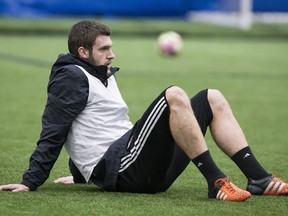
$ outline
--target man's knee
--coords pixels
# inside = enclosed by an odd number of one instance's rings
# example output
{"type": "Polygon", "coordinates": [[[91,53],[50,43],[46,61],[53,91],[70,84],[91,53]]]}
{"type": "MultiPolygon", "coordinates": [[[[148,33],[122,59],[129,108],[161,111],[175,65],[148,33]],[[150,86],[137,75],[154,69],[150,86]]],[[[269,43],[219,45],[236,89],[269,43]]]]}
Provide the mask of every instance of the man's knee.
{"type": "Polygon", "coordinates": [[[215,89],[209,89],[208,92],[208,100],[213,113],[214,114],[218,112],[228,111],[227,110],[229,109],[230,111],[230,107],[227,101],[224,96],[219,90],[215,89]]]}
{"type": "Polygon", "coordinates": [[[171,109],[179,107],[191,107],[189,98],[188,97],[184,90],[179,87],[175,86],[172,86],[166,90],[166,98],[170,108],[171,109]]]}

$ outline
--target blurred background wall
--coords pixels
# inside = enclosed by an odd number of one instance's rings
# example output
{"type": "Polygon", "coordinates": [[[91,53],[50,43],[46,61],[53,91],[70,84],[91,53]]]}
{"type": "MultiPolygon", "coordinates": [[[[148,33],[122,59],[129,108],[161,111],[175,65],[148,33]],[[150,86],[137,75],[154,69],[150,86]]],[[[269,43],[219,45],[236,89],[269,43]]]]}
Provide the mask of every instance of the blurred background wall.
{"type": "MultiPolygon", "coordinates": [[[[229,11],[239,7],[240,0],[171,0],[167,1],[159,0],[0,0],[0,16],[5,17],[24,17],[29,18],[33,17],[70,16],[108,16],[114,17],[122,16],[137,17],[186,17],[187,13],[193,11],[204,11],[225,10],[229,11]]],[[[288,0],[252,0],[254,1],[249,1],[253,12],[255,13],[260,12],[288,12],[288,0]]]]}

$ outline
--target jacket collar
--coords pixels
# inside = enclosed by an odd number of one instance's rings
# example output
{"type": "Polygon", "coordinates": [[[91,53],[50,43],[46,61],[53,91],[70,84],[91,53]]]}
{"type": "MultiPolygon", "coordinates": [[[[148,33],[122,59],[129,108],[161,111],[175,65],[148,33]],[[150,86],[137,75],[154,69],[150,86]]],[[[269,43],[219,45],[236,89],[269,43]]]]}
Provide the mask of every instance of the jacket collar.
{"type": "MultiPolygon", "coordinates": [[[[82,59],[75,55],[69,53],[67,54],[60,54],[57,60],[53,66],[54,69],[57,70],[57,68],[62,67],[68,65],[75,64],[80,66],[84,68],[88,73],[97,78],[107,87],[108,85],[108,80],[107,73],[108,67],[105,65],[97,66],[90,63],[82,59]]],[[[121,68],[115,67],[110,67],[111,72],[111,76],[116,74],[115,73],[121,68]]]]}

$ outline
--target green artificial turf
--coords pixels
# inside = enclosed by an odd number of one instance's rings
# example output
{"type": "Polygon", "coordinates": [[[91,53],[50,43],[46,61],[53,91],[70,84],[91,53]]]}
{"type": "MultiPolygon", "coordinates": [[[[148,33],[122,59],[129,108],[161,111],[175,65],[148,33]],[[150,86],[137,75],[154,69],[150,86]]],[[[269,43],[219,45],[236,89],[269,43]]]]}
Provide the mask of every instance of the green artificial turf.
{"type": "MultiPolygon", "coordinates": [[[[205,88],[216,88],[222,91],[230,103],[235,115],[243,129],[254,154],[267,170],[287,181],[288,177],[287,166],[287,142],[288,100],[287,96],[288,84],[288,41],[283,39],[263,38],[258,39],[221,37],[184,37],[184,51],[178,56],[171,58],[161,56],[155,47],[156,37],[152,36],[147,38],[131,36],[121,37],[117,35],[113,37],[113,50],[116,55],[114,65],[121,68],[117,78],[119,87],[130,109],[131,120],[135,122],[145,110],[149,104],[163,89],[172,84],[181,86],[190,96],[205,88]]],[[[52,171],[49,179],[36,192],[22,193],[0,192],[0,215],[210,215],[286,215],[288,210],[287,197],[264,197],[254,196],[244,203],[233,203],[207,199],[207,186],[204,179],[192,163],[167,192],[154,195],[104,192],[93,185],[58,185],[53,183],[54,179],[69,174],[67,163],[68,157],[64,148],[52,171]]],[[[21,182],[22,173],[28,166],[29,157],[34,149],[41,130],[41,117],[46,100],[46,89],[51,65],[59,53],[67,53],[66,36],[45,36],[1,35],[0,52],[0,184],[21,182]]],[[[208,132],[206,139],[212,155],[219,166],[241,189],[246,187],[246,179],[232,161],[218,149],[208,132]]]]}

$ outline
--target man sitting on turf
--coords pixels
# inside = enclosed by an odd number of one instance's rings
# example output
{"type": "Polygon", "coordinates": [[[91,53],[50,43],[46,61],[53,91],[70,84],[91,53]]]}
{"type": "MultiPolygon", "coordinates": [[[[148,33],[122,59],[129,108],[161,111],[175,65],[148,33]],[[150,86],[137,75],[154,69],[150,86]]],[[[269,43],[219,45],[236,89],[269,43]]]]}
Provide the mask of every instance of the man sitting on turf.
{"type": "Polygon", "coordinates": [[[128,108],[123,100],[116,84],[115,75],[118,69],[111,66],[114,56],[110,34],[110,29],[105,25],[91,21],[81,21],[73,26],[69,34],[68,41],[69,54],[59,56],[52,69],[48,86],[48,97],[42,120],[42,132],[36,148],[31,157],[29,168],[24,174],[21,184],[0,185],[0,190],[23,191],[32,191],[44,183],[49,176],[51,170],[58,157],[64,145],[70,157],[69,166],[73,177],[60,178],[55,182],[66,183],[82,183],[91,182],[105,190],[123,192],[148,193],[154,193],[166,191],[192,160],[207,181],[208,185],[208,196],[215,199],[231,201],[244,201],[252,195],[288,195],[288,184],[268,173],[255,158],[240,127],[235,119],[228,103],[224,97],[218,90],[208,89],[201,91],[190,100],[184,91],[176,86],[168,87],[154,100],[140,119],[133,126],[128,117],[128,108]],[[213,161],[204,139],[208,126],[217,145],[233,160],[248,179],[248,184],[246,190],[242,190],[232,183],[213,161]]]}

